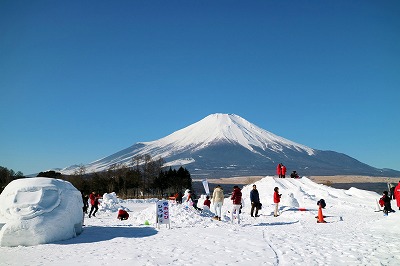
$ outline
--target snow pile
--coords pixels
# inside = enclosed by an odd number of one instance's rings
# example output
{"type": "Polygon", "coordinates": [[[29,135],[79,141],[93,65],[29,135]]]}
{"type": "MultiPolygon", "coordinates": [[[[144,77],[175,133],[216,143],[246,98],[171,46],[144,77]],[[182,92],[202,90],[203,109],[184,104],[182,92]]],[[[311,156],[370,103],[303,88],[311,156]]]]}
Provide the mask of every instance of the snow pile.
{"type": "Polygon", "coordinates": [[[83,216],[82,208],[83,206],[81,193],[69,182],[63,180],[48,178],[39,177],[35,178],[28,178],[15,180],[8,184],[0,195],[0,246],[35,245],[68,239],[74,237],[82,232],[83,216]]]}
{"type": "Polygon", "coordinates": [[[118,211],[119,208],[121,208],[127,211],[129,211],[130,210],[126,208],[121,205],[121,204],[123,201],[119,199],[118,198],[115,192],[111,192],[113,193],[105,193],[103,196],[101,201],[100,202],[99,210],[102,211],[110,212],[114,212],[118,211]]]}

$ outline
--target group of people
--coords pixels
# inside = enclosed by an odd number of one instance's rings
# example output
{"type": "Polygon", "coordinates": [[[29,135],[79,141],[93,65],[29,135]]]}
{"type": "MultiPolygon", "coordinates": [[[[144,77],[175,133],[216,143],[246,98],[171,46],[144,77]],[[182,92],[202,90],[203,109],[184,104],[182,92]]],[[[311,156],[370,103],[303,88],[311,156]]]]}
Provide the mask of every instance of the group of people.
{"type": "Polygon", "coordinates": [[[396,201],[397,206],[399,209],[400,211],[400,180],[396,187],[395,186],[393,190],[391,190],[391,194],[390,197],[388,191],[383,191],[382,197],[381,197],[379,201],[381,206],[384,207],[383,211],[385,215],[389,215],[387,214],[391,212],[396,212],[392,209],[391,204],[391,199],[395,199],[396,201]]]}
{"type": "Polygon", "coordinates": [[[277,166],[277,174],[279,177],[280,178],[285,178],[286,172],[286,166],[281,163],[280,162],[277,166]]]}
{"type": "MultiPolygon", "coordinates": [[[[236,185],[233,188],[232,194],[230,198],[233,204],[232,210],[230,211],[232,224],[237,218],[237,223],[240,224],[240,217],[242,206],[243,206],[241,189],[236,185]]],[[[221,222],[221,215],[222,207],[224,200],[224,193],[223,188],[218,184],[213,191],[212,202],[214,206],[214,210],[215,216],[212,218],[221,222]]],[[[259,217],[258,212],[262,207],[258,190],[256,185],[252,185],[254,186],[250,192],[251,210],[251,217],[259,217]]],[[[281,195],[279,192],[279,188],[275,186],[274,191],[273,200],[275,205],[274,216],[275,217],[279,216],[278,212],[281,195]]],[[[204,205],[210,207],[211,201],[209,201],[209,197],[207,195],[204,205]]]]}
{"type": "Polygon", "coordinates": [[[91,206],[88,217],[91,218],[92,216],[96,217],[95,213],[96,214],[97,213],[99,206],[99,200],[101,197],[100,195],[95,192],[93,192],[89,195],[85,195],[82,191],[83,210],[83,211],[86,215],[88,213],[89,205],[89,201],[90,199],[90,204],[91,206]]]}
{"type": "MultiPolygon", "coordinates": [[[[279,178],[285,178],[286,176],[286,170],[287,172],[286,166],[281,163],[280,162],[277,166],[276,171],[279,178]]],[[[292,171],[292,173],[290,175],[291,178],[300,178],[296,171],[292,171]]]]}
{"type": "MultiPolygon", "coordinates": [[[[91,207],[89,213],[88,218],[95,217],[96,217],[97,210],[98,212],[100,202],[99,201],[102,197],[97,193],[93,191],[91,194],[87,195],[83,194],[83,191],[82,194],[83,208],[83,212],[84,214],[88,214],[89,205],[89,201],[91,207]]],[[[130,217],[129,216],[128,212],[122,208],[118,209],[117,219],[122,220],[126,220],[130,217]]]]}

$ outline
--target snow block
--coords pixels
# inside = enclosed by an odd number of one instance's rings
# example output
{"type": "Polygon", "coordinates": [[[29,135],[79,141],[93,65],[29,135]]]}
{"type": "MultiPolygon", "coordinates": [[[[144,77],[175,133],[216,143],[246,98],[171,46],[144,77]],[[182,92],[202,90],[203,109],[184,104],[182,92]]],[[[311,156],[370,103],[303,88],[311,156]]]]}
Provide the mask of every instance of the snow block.
{"type": "Polygon", "coordinates": [[[29,246],[69,239],[76,236],[82,232],[83,218],[83,205],[81,193],[69,182],[57,179],[40,177],[34,178],[25,178],[15,180],[8,184],[0,195],[0,225],[2,225],[0,231],[0,246],[29,246]]]}

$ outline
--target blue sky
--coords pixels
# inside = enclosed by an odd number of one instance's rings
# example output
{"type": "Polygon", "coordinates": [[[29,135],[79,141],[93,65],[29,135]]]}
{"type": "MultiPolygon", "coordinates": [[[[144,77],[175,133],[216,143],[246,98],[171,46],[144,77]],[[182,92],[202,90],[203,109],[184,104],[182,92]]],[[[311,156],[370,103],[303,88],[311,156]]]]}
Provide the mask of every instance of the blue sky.
{"type": "Polygon", "coordinates": [[[137,142],[156,140],[193,123],[212,113],[234,113],[273,133],[312,148],[342,152],[374,167],[400,170],[400,108],[400,1],[316,1],[198,1],[0,1],[0,165],[27,174],[75,164],[85,164],[128,147],[137,142]]]}

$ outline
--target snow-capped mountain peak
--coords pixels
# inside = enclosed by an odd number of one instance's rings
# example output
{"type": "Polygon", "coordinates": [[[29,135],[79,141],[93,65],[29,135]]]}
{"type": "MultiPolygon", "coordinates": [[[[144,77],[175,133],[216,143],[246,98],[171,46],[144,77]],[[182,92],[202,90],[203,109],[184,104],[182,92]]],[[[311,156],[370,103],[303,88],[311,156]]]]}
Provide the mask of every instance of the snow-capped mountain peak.
{"type": "Polygon", "coordinates": [[[296,143],[273,134],[253,124],[239,116],[234,114],[227,114],[217,113],[212,114],[197,122],[187,127],[177,131],[161,139],[150,142],[143,142],[143,144],[160,146],[171,145],[177,148],[191,147],[195,150],[203,148],[211,144],[221,142],[226,142],[240,145],[251,151],[255,152],[254,148],[257,147],[266,150],[281,151],[284,145],[287,148],[305,152],[310,155],[314,154],[314,150],[308,147],[296,143]]]}

